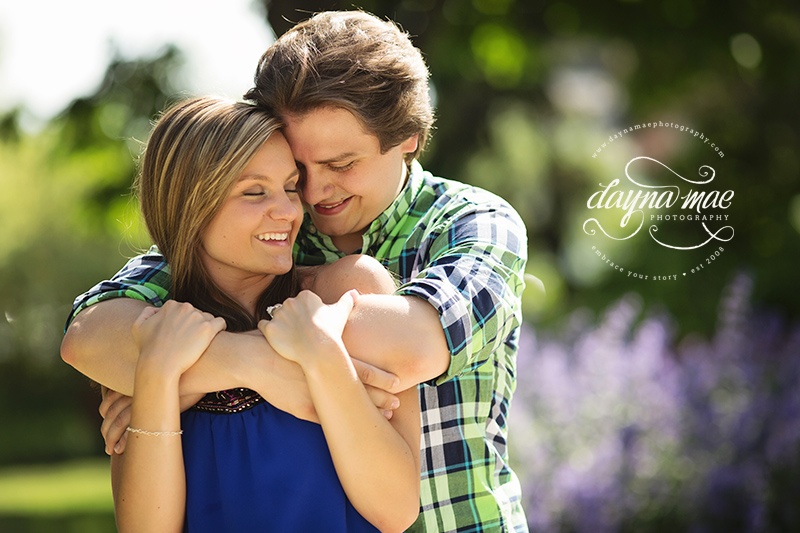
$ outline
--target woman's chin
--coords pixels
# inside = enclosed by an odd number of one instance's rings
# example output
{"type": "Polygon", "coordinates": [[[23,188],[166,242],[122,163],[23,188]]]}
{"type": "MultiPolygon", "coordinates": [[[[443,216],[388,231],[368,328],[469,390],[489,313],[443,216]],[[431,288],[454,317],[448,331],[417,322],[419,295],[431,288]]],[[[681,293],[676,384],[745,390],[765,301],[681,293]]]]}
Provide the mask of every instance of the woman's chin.
{"type": "Polygon", "coordinates": [[[270,269],[270,273],[277,275],[282,275],[288,273],[291,269],[293,265],[293,260],[290,258],[286,260],[278,260],[273,262],[270,269]]]}

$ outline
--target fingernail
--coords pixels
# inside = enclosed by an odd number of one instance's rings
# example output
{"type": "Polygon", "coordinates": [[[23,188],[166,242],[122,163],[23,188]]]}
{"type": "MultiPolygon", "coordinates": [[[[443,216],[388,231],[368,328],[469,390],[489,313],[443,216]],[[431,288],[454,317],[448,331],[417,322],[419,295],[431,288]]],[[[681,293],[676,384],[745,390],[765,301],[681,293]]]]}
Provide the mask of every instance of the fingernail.
{"type": "Polygon", "coordinates": [[[122,450],[121,446],[118,443],[114,448],[114,453],[119,454],[117,455],[121,454],[121,450],[122,450]]]}
{"type": "Polygon", "coordinates": [[[382,411],[385,418],[390,419],[392,418],[393,412],[390,410],[384,410],[382,411]]]}
{"type": "Polygon", "coordinates": [[[400,406],[400,402],[399,399],[396,399],[391,402],[391,408],[394,409],[398,408],[400,406]]]}

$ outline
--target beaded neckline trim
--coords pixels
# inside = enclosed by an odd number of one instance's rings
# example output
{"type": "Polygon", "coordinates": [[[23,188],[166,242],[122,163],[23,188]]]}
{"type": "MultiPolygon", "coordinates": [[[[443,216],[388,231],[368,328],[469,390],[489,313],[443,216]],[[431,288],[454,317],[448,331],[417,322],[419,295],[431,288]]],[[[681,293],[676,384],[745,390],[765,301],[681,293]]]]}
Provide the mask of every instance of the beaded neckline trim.
{"type": "Polygon", "coordinates": [[[214,392],[206,394],[193,408],[202,411],[217,413],[229,414],[238,413],[247,410],[264,401],[262,397],[252,390],[244,388],[237,388],[228,390],[214,392]]]}

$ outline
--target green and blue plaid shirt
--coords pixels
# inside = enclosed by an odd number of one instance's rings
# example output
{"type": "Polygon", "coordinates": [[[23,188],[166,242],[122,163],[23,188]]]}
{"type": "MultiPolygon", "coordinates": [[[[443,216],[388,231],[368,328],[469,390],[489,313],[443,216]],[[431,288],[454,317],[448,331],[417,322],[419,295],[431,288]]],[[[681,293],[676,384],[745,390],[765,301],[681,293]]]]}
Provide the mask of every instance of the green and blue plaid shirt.
{"type": "MultiPolygon", "coordinates": [[[[421,443],[421,514],[410,531],[445,532],[527,531],[519,481],[509,466],[507,448],[507,415],[515,386],[517,341],[521,317],[521,296],[524,286],[523,275],[527,257],[527,242],[524,224],[507,202],[490,193],[465,184],[434,177],[414,161],[406,187],[389,208],[376,219],[364,233],[361,253],[373,256],[398,277],[402,284],[396,293],[423,298],[438,310],[452,357],[448,372],[434,381],[419,385],[422,424],[421,443]]],[[[146,255],[134,258],[109,281],[102,282],[75,300],[72,317],[85,307],[112,297],[133,297],[158,305],[169,298],[170,269],[155,249],[146,255]]],[[[326,264],[343,256],[326,235],[318,233],[306,216],[295,249],[298,265],[326,264]]]]}

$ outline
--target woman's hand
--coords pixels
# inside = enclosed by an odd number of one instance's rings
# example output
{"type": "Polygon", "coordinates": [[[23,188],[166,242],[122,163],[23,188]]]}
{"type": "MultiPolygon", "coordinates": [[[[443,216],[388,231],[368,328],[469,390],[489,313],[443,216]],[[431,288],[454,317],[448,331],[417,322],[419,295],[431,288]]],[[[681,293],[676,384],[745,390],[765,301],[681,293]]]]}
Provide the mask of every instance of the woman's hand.
{"type": "Polygon", "coordinates": [[[132,328],[133,337],[140,352],[139,365],[146,361],[156,363],[167,372],[180,375],[196,362],[218,333],[226,328],[225,320],[198,310],[190,304],[169,300],[161,308],[149,307],[144,309],[135,322],[132,328]]]}
{"type": "Polygon", "coordinates": [[[285,358],[304,366],[323,354],[333,349],[340,353],[346,353],[341,339],[341,335],[358,294],[354,289],[344,294],[335,304],[327,305],[315,294],[309,291],[302,291],[297,297],[286,300],[280,308],[275,310],[272,321],[261,320],[259,328],[275,351],[285,358]]]}

